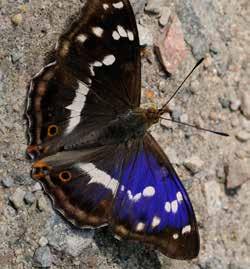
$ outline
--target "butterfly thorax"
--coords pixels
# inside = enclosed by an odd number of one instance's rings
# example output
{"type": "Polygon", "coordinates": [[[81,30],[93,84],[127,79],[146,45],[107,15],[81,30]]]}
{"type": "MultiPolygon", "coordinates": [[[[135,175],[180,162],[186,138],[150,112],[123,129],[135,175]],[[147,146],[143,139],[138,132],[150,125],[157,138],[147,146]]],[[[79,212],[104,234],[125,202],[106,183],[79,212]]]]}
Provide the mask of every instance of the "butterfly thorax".
{"type": "Polygon", "coordinates": [[[158,121],[159,117],[157,109],[151,108],[147,109],[139,108],[131,109],[124,113],[119,115],[112,121],[100,132],[100,136],[98,140],[101,144],[108,144],[125,143],[132,139],[136,139],[144,136],[147,130],[150,126],[158,121]]]}

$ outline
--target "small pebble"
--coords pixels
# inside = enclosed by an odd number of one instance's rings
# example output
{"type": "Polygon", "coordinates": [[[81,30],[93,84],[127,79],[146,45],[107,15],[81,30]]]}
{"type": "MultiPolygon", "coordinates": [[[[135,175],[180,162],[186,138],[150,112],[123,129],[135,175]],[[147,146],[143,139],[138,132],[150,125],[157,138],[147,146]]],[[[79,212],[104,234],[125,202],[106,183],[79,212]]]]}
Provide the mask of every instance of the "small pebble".
{"type": "Polygon", "coordinates": [[[174,107],[176,108],[172,111],[171,115],[172,119],[176,121],[180,121],[180,118],[182,114],[179,108],[178,107],[174,107]]]}
{"type": "Polygon", "coordinates": [[[239,131],[236,135],[236,138],[241,142],[245,142],[249,140],[250,140],[250,133],[247,132],[243,130],[239,131]]]}
{"type": "Polygon", "coordinates": [[[65,248],[65,252],[70,255],[74,257],[76,257],[80,255],[84,250],[85,249],[92,244],[93,240],[91,233],[89,236],[83,237],[80,236],[76,234],[74,234],[66,237],[65,248]]]}
{"type": "Polygon", "coordinates": [[[245,91],[242,96],[242,100],[241,109],[244,115],[247,119],[250,119],[250,91],[245,91]]]}
{"type": "Polygon", "coordinates": [[[148,0],[147,4],[145,8],[145,11],[150,12],[148,13],[158,14],[160,13],[165,0],[148,0]]]}
{"type": "Polygon", "coordinates": [[[4,178],[2,181],[2,185],[7,188],[10,188],[14,186],[14,180],[11,178],[4,178]]]}
{"type": "Polygon", "coordinates": [[[188,159],[184,161],[184,166],[194,174],[200,171],[204,164],[204,162],[197,156],[193,156],[188,159]]]}
{"type": "Polygon", "coordinates": [[[236,159],[232,158],[226,166],[226,185],[227,189],[234,189],[239,187],[244,183],[249,180],[250,180],[250,171],[249,160],[247,159],[242,159],[244,160],[238,159],[236,159]]]}
{"type": "Polygon", "coordinates": [[[39,241],[39,245],[42,247],[46,246],[48,243],[48,239],[45,237],[41,237],[39,241]]]}
{"type": "Polygon", "coordinates": [[[42,188],[41,184],[37,182],[37,184],[36,182],[34,186],[33,184],[32,191],[33,192],[35,192],[43,190],[42,189],[42,188]]]}
{"type": "Polygon", "coordinates": [[[144,45],[151,46],[153,45],[153,36],[150,30],[144,26],[143,26],[139,24],[136,26],[138,26],[138,30],[140,39],[140,45],[144,45]]]}
{"type": "Polygon", "coordinates": [[[173,122],[170,121],[172,120],[167,120],[163,119],[160,121],[160,125],[164,127],[169,129],[173,128],[173,122]]]}
{"type": "Polygon", "coordinates": [[[22,14],[18,13],[20,14],[13,15],[11,18],[12,23],[16,26],[20,25],[22,23],[23,19],[22,14]]]}
{"type": "Polygon", "coordinates": [[[21,52],[19,51],[14,51],[11,55],[11,60],[13,64],[14,64],[19,61],[22,57],[23,56],[21,52]]]}
{"type": "Polygon", "coordinates": [[[216,121],[220,119],[220,114],[219,116],[218,112],[212,111],[209,113],[209,119],[213,121],[216,121]]]}
{"type": "Polygon", "coordinates": [[[219,97],[219,101],[223,109],[224,108],[226,108],[224,109],[229,108],[230,104],[230,101],[228,99],[221,97],[219,97]]]}
{"type": "Polygon", "coordinates": [[[52,264],[52,257],[50,249],[48,246],[42,246],[44,247],[39,247],[35,252],[33,259],[33,265],[37,267],[44,268],[50,267],[52,264]]]}
{"type": "Polygon", "coordinates": [[[31,192],[27,192],[24,197],[24,200],[26,204],[32,205],[36,200],[36,199],[35,195],[31,192]]]}
{"type": "Polygon", "coordinates": [[[49,209],[49,207],[47,201],[44,196],[41,196],[38,201],[38,204],[37,205],[39,210],[42,211],[48,211],[49,209]]]}
{"type": "Polygon", "coordinates": [[[171,12],[171,10],[167,7],[163,7],[162,9],[161,16],[159,20],[159,24],[162,26],[165,26],[168,22],[171,12]]]}
{"type": "Polygon", "coordinates": [[[19,209],[20,208],[24,205],[24,201],[25,191],[24,191],[20,188],[18,188],[14,193],[9,199],[13,205],[15,209],[19,209]]]}
{"type": "Polygon", "coordinates": [[[241,100],[237,99],[233,99],[235,100],[231,100],[230,104],[230,108],[232,111],[236,111],[240,108],[241,104],[241,100]]]}

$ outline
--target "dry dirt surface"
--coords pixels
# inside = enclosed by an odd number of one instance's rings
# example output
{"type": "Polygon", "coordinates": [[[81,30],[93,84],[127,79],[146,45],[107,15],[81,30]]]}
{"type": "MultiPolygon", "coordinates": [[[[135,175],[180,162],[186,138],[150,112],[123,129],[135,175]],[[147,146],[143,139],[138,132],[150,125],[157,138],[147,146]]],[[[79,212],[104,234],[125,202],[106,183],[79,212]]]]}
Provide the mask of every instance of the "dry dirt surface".
{"type": "Polygon", "coordinates": [[[26,123],[23,117],[27,86],[31,77],[46,64],[58,38],[77,15],[84,1],[76,0],[51,1],[47,0],[0,0],[0,244],[0,269],[45,267],[56,268],[108,268],[219,269],[250,269],[250,263],[250,118],[250,0],[141,0],[133,1],[142,42],[148,46],[143,57],[142,79],[143,103],[155,103],[160,105],[167,99],[200,57],[206,57],[204,62],[188,81],[170,105],[172,119],[188,122],[197,126],[221,130],[229,133],[231,137],[221,137],[165,121],[163,121],[150,130],[168,155],[187,188],[197,216],[201,239],[201,248],[199,257],[191,261],[177,261],[169,259],[158,252],[135,243],[125,242],[114,239],[107,228],[96,231],[78,230],[69,225],[53,211],[50,202],[38,183],[32,180],[29,173],[31,164],[25,157],[26,139],[25,133],[26,123]],[[167,21],[170,13],[176,13],[180,21],[187,48],[187,53],[172,76],[166,74],[154,50],[154,44],[167,21]]]}

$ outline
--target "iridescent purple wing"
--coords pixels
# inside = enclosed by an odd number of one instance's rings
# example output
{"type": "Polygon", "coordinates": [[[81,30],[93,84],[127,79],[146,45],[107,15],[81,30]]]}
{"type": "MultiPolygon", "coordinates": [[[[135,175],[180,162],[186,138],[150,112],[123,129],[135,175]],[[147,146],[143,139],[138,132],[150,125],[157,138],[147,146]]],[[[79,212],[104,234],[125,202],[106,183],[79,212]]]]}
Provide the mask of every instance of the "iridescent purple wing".
{"type": "Polygon", "coordinates": [[[73,224],[81,228],[88,227],[96,228],[108,224],[110,218],[110,214],[114,198],[119,184],[118,180],[123,161],[123,156],[125,153],[125,145],[109,145],[101,147],[88,149],[84,149],[76,151],[63,151],[51,156],[49,156],[35,162],[32,167],[32,177],[41,182],[46,192],[50,197],[53,202],[53,207],[57,210],[69,221],[73,224]]]}
{"type": "Polygon", "coordinates": [[[167,158],[155,140],[148,134],[147,134],[138,150],[131,153],[124,163],[123,168],[123,172],[120,178],[120,182],[113,208],[113,216],[112,223],[114,231],[120,237],[134,240],[138,240],[154,246],[166,255],[172,258],[181,259],[190,259],[196,257],[199,251],[199,237],[197,225],[194,212],[191,203],[185,190],[181,182],[167,158]]]}

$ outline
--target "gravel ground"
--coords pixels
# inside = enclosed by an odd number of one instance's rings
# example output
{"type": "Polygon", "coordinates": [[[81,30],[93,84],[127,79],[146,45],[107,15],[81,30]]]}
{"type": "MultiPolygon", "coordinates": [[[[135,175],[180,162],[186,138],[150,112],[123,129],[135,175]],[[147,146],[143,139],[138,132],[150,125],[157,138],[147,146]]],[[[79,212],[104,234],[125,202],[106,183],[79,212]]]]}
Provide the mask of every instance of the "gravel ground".
{"type": "Polygon", "coordinates": [[[78,230],[70,226],[52,210],[49,200],[42,191],[40,185],[29,177],[30,163],[25,158],[26,139],[25,134],[26,123],[23,116],[27,85],[33,74],[37,73],[48,60],[59,36],[77,14],[83,1],[77,0],[45,1],[32,0],[0,0],[0,165],[0,269],[41,267],[62,268],[143,268],[240,269],[250,268],[250,211],[249,207],[250,187],[250,58],[249,50],[250,38],[250,0],[141,0],[133,1],[137,16],[142,42],[147,44],[147,51],[143,59],[143,103],[163,103],[201,56],[206,56],[205,62],[194,74],[171,104],[172,118],[200,126],[230,132],[230,138],[221,137],[164,121],[152,128],[152,133],[164,149],[173,163],[187,188],[197,215],[201,238],[201,249],[199,257],[191,262],[170,260],[156,251],[148,249],[140,244],[121,242],[114,239],[108,229],[94,231],[78,230]],[[161,33],[162,27],[167,21],[170,12],[176,12],[181,22],[188,51],[186,56],[171,77],[167,75],[155,53],[153,44],[161,33]]]}

